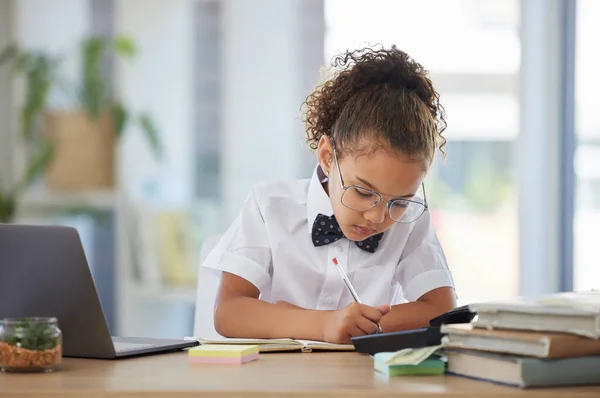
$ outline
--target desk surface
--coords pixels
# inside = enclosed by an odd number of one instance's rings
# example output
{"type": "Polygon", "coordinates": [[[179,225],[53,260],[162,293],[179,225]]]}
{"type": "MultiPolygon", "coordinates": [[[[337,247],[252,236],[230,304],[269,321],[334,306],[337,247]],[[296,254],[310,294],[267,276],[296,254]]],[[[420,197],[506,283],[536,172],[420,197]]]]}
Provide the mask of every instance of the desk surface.
{"type": "Polygon", "coordinates": [[[0,397],[10,396],[27,397],[58,397],[81,396],[92,398],[107,396],[133,398],[145,396],[160,397],[195,397],[210,396],[231,397],[300,396],[323,397],[397,397],[410,398],[427,396],[456,397],[526,397],[547,398],[558,397],[581,398],[600,397],[600,387],[588,387],[521,390],[452,376],[388,377],[374,371],[371,358],[354,352],[336,353],[283,353],[261,354],[260,360],[244,365],[218,365],[188,364],[186,352],[117,360],[90,360],[65,358],[60,370],[45,374],[0,374],[0,397]]]}

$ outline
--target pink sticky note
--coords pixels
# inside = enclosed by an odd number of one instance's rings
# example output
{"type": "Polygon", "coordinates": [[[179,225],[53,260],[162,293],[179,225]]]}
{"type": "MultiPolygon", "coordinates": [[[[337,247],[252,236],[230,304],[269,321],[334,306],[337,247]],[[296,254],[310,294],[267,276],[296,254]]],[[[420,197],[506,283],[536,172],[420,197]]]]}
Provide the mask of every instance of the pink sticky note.
{"type": "Polygon", "coordinates": [[[220,357],[198,356],[192,356],[188,357],[190,363],[199,364],[242,364],[254,361],[259,359],[259,354],[257,353],[241,357],[220,357]]]}

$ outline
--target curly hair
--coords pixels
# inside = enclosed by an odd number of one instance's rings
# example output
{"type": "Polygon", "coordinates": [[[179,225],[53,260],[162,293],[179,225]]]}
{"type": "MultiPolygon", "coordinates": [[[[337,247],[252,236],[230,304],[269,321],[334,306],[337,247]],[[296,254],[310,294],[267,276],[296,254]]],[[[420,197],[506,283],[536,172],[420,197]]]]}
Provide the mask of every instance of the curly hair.
{"type": "Polygon", "coordinates": [[[352,150],[361,138],[369,137],[376,147],[389,147],[409,156],[433,160],[437,147],[445,157],[443,149],[446,141],[442,134],[446,127],[443,107],[439,101],[439,93],[435,90],[426,70],[394,45],[389,49],[373,49],[368,47],[341,54],[334,58],[331,66],[337,70],[333,77],[316,88],[306,99],[303,104],[303,120],[305,124],[307,142],[313,150],[317,149],[320,138],[325,135],[335,139],[336,148],[352,150]]]}

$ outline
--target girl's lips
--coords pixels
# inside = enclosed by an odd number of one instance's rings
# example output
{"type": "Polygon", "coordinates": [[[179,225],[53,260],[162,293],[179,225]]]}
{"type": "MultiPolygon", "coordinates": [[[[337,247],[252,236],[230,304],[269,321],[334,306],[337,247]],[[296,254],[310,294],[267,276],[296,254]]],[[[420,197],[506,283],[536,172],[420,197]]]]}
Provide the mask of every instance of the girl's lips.
{"type": "Polygon", "coordinates": [[[355,231],[362,236],[367,237],[368,237],[376,233],[376,230],[364,227],[359,226],[355,226],[355,231]]]}

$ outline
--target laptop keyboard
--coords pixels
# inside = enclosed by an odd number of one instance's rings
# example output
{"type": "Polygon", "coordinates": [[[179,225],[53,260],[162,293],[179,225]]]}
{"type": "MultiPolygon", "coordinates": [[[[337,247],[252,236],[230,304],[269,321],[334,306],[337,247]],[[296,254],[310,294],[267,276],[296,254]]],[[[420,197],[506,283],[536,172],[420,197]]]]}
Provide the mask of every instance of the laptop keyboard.
{"type": "Polygon", "coordinates": [[[148,348],[154,347],[157,345],[151,344],[134,343],[124,342],[117,342],[113,341],[114,346],[116,351],[119,352],[129,351],[134,350],[148,348]]]}

